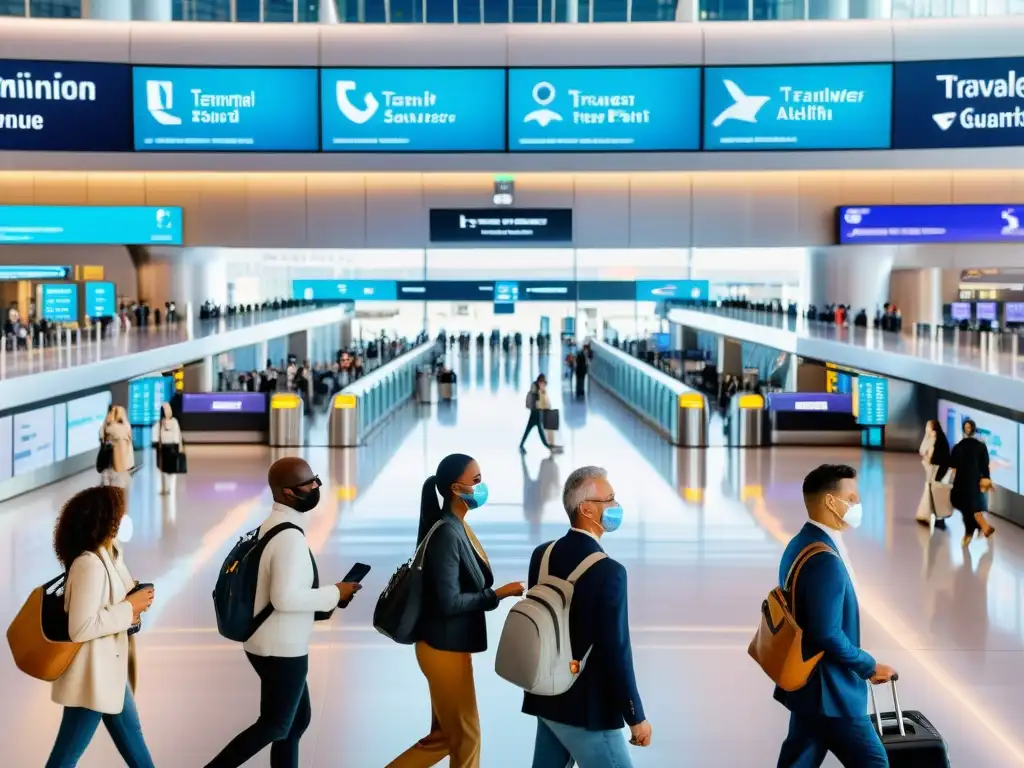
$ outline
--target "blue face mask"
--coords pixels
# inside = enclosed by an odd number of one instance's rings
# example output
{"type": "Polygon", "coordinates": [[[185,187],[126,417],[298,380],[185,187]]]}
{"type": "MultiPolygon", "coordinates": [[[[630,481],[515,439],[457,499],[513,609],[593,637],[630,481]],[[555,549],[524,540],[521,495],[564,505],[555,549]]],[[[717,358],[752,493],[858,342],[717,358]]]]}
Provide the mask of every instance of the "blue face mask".
{"type": "Polygon", "coordinates": [[[623,508],[619,504],[603,509],[601,520],[601,524],[606,532],[613,532],[620,527],[623,519],[623,508]]]}
{"type": "Polygon", "coordinates": [[[472,487],[472,492],[458,492],[457,494],[467,505],[468,509],[473,509],[478,508],[486,503],[489,493],[488,487],[485,482],[481,482],[472,487]]]}

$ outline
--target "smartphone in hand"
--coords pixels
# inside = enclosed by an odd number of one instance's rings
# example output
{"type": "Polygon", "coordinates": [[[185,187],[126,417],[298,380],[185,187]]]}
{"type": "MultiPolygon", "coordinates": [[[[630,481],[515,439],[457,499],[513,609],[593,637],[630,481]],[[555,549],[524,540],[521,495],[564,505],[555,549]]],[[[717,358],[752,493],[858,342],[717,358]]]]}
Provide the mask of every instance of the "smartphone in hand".
{"type": "MultiPolygon", "coordinates": [[[[341,581],[351,583],[351,582],[360,583],[371,570],[371,566],[367,564],[356,562],[341,581]]],[[[338,601],[338,608],[346,608],[351,601],[351,597],[347,600],[338,601]]]]}

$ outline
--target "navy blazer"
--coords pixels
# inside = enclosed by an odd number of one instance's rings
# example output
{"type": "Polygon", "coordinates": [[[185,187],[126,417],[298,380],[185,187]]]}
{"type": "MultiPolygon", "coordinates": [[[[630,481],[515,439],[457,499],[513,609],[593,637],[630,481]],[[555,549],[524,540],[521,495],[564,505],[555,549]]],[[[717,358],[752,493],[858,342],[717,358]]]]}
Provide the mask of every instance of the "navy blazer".
{"type": "Polygon", "coordinates": [[[807,560],[800,573],[795,592],[795,620],[803,630],[803,651],[805,659],[823,650],[824,655],[807,684],[797,691],[788,693],[776,687],[775,698],[792,711],[804,714],[832,717],[863,717],[867,711],[868,690],[865,681],[875,673],[876,663],[872,656],[860,649],[860,625],[859,606],[851,579],[832,539],[821,529],[808,522],[790,542],[782,557],[779,568],[779,584],[783,584],[794,560],[807,545],[820,541],[837,553],[820,553],[807,560]]]}
{"type": "MultiPolygon", "coordinates": [[[[555,696],[525,695],[522,711],[526,714],[589,730],[614,730],[645,721],[645,717],[634,674],[628,618],[626,569],[607,556],[593,565],[576,583],[570,610],[570,635],[574,658],[581,659],[589,647],[593,647],[584,669],[567,693],[555,696]]],[[[571,530],[556,542],[549,560],[549,571],[552,576],[566,578],[589,555],[603,550],[594,538],[584,533],[571,530]]],[[[535,586],[539,579],[540,563],[549,541],[534,550],[529,567],[529,587],[535,586]]]]}
{"type": "Polygon", "coordinates": [[[464,524],[453,514],[449,512],[442,516],[442,522],[431,538],[425,552],[423,601],[417,629],[418,638],[436,650],[475,653],[485,651],[487,647],[485,612],[496,608],[499,601],[493,589],[493,575],[485,561],[478,555],[467,534],[464,524]]]}

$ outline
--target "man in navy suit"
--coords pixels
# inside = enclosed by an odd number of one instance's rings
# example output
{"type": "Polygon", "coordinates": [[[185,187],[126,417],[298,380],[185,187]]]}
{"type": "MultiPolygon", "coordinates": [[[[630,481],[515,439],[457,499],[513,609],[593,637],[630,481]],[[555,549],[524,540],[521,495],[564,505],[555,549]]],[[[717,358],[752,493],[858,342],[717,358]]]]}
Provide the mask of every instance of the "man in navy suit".
{"type": "Polygon", "coordinates": [[[790,727],[778,761],[779,768],[816,768],[822,764],[828,752],[832,752],[846,768],[887,768],[889,764],[883,745],[867,713],[868,684],[886,683],[896,675],[891,667],[878,663],[860,647],[860,620],[855,577],[841,531],[859,526],[862,515],[855,469],[845,465],[821,465],[806,476],[802,487],[809,520],[786,548],[779,567],[780,585],[784,583],[799,554],[809,545],[822,542],[832,550],[810,556],[802,567],[794,596],[796,621],[803,630],[803,654],[806,659],[819,652],[825,653],[807,684],[795,692],[786,692],[776,687],[775,698],[791,711],[790,727]]]}
{"type": "MultiPolygon", "coordinates": [[[[630,727],[632,745],[648,747],[653,732],[644,714],[634,674],[628,620],[626,572],[622,565],[606,556],[594,562],[576,583],[570,608],[569,627],[574,659],[581,659],[591,649],[582,670],[567,693],[554,696],[525,695],[523,712],[538,718],[533,768],[565,768],[574,762],[587,768],[629,768],[632,764],[621,730],[624,723],[630,727]]],[[[563,503],[572,528],[554,544],[548,563],[549,575],[565,579],[589,556],[603,552],[599,539],[620,527],[623,511],[603,468],[585,466],[571,473],[563,489],[563,503]]],[[[549,544],[542,545],[534,551],[529,568],[529,587],[538,583],[541,559],[549,544]]]]}

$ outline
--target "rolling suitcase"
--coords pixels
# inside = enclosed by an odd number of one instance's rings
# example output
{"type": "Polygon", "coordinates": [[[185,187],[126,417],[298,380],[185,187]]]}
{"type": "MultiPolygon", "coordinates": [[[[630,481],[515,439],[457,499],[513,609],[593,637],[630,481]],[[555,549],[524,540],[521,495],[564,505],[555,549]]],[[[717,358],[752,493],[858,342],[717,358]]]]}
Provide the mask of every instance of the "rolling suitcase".
{"type": "Polygon", "coordinates": [[[900,707],[895,676],[891,683],[895,712],[879,712],[873,686],[869,686],[874,722],[890,762],[890,768],[950,768],[946,745],[942,737],[930,722],[921,712],[912,710],[904,711],[900,707]]]}

